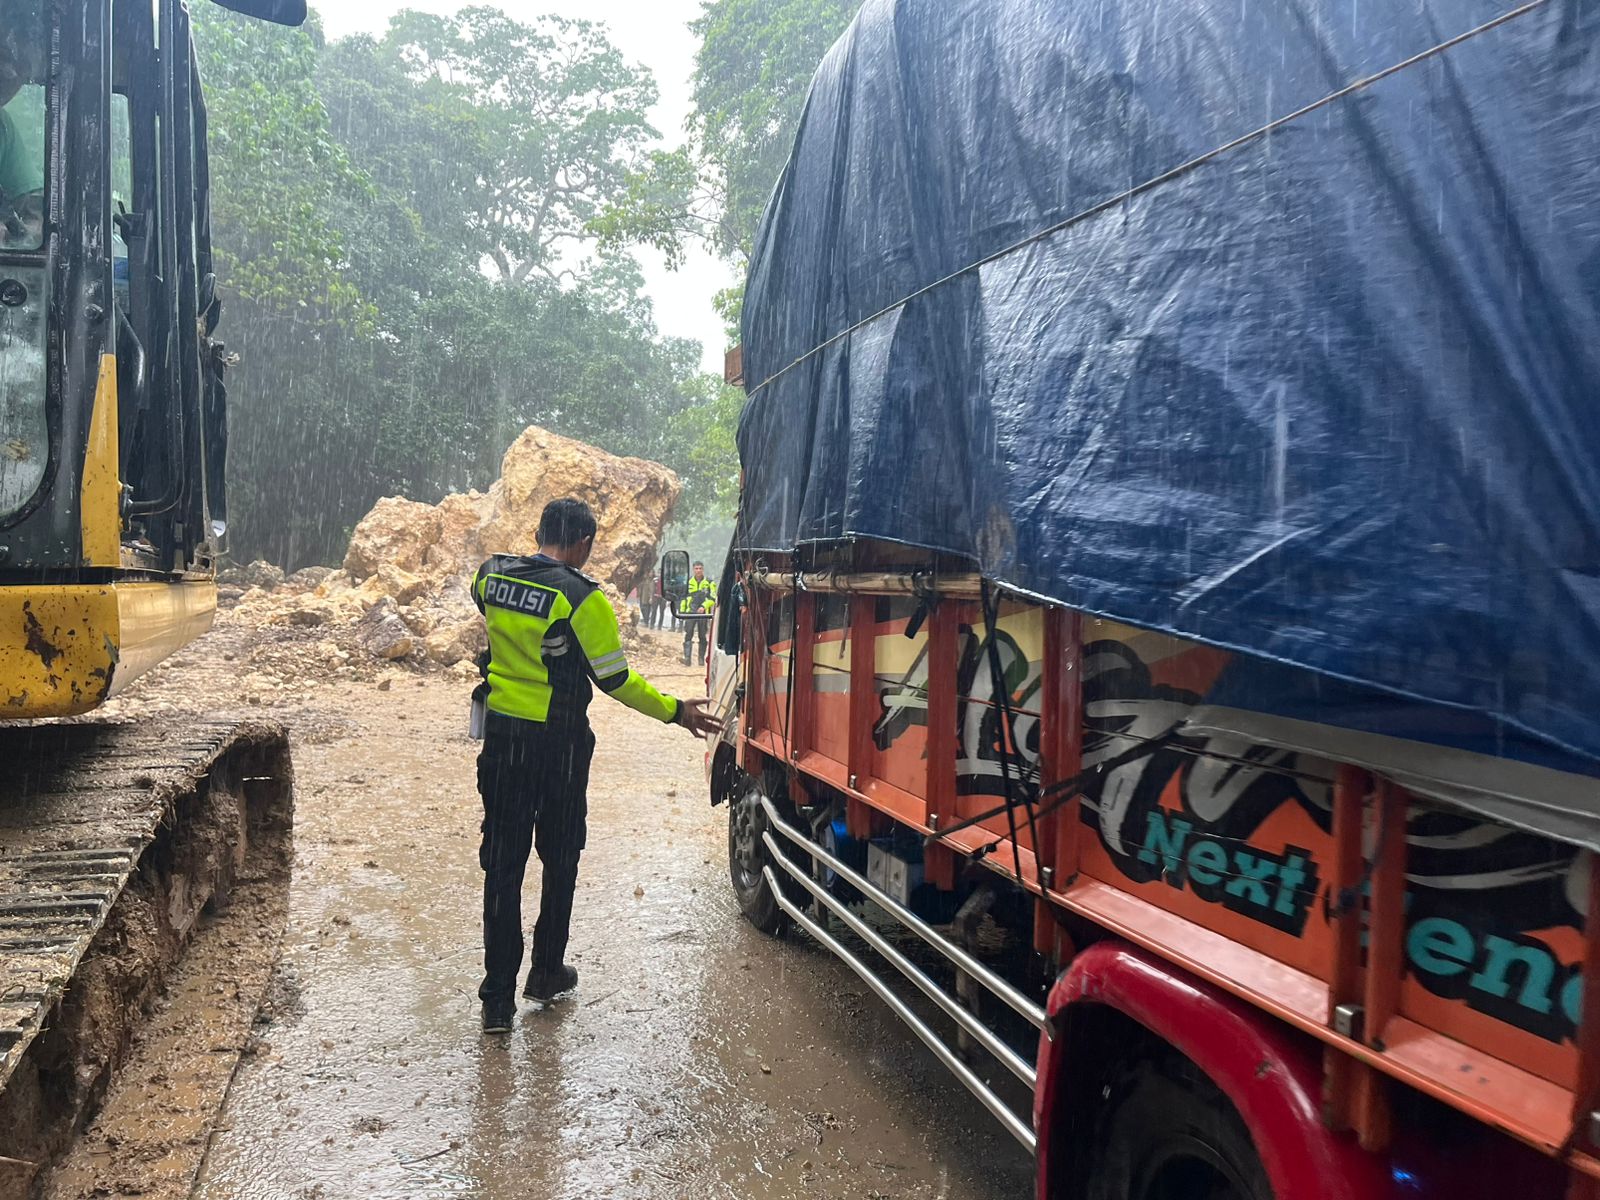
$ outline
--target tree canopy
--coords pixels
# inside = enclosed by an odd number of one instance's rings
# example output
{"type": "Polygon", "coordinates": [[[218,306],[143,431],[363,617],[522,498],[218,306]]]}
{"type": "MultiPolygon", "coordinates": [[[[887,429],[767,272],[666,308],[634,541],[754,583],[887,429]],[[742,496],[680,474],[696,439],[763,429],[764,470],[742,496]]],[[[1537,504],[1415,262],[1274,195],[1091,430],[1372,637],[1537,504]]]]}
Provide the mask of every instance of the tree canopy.
{"type": "MultiPolygon", "coordinates": [[[[490,6],[469,6],[450,16],[402,11],[382,34],[325,41],[315,20],[299,31],[270,26],[200,4],[192,12],[211,124],[215,253],[226,311],[222,330],[242,359],[231,380],[233,554],[295,564],[336,559],[352,525],[379,495],[399,493],[424,500],[493,481],[503,449],[530,422],[674,467],[687,483],[681,520],[701,528],[731,512],[738,491],[735,435],[743,394],[698,371],[699,347],[660,335],[630,247],[647,243],[678,263],[690,238],[704,239],[739,266],[784,163],[814,67],[860,5],[858,0],[702,0],[688,145],[667,147],[646,117],[658,94],[650,72],[626,59],[599,24],[551,16],[521,22],[490,6]]],[[[742,287],[718,297],[735,342],[742,287]]]]}
{"type": "MultiPolygon", "coordinates": [[[[623,218],[662,227],[668,214],[687,197],[700,200],[698,233],[741,273],[764,209],[786,163],[812,78],[822,58],[859,9],[861,0],[702,0],[702,13],[690,26],[700,39],[692,77],[694,107],[689,117],[690,150],[699,171],[669,187],[657,184],[656,210],[636,205],[622,209],[623,218]]],[[[709,380],[699,385],[703,400],[685,409],[676,420],[686,440],[696,504],[689,523],[702,514],[730,516],[737,501],[737,429],[745,393],[709,380]]],[[[727,325],[729,346],[738,342],[743,299],[743,278],[716,297],[716,306],[727,325]]],[[[637,239],[648,240],[652,234],[623,224],[637,239]]]]}
{"type": "Polygon", "coordinates": [[[760,217],[786,162],[815,69],[858,10],[862,0],[703,0],[702,14],[691,26],[701,40],[694,67],[691,130],[699,153],[720,184],[721,211],[715,228],[718,247],[728,256],[740,261],[751,245],[760,217]]]}
{"type": "Polygon", "coordinates": [[[645,118],[658,96],[654,79],[646,69],[627,63],[597,24],[549,16],[524,24],[490,7],[469,7],[450,18],[410,11],[397,15],[383,40],[361,48],[398,94],[412,93],[439,113],[457,115],[473,136],[438,146],[451,160],[444,172],[464,184],[452,197],[465,202],[463,230],[474,236],[472,248],[492,262],[498,279],[520,284],[535,272],[555,281],[573,275],[567,256],[595,239],[589,224],[627,195],[632,180],[652,167],[646,147],[660,137],[645,118]]]}
{"type": "Polygon", "coordinates": [[[644,115],[656,94],[649,72],[628,63],[595,24],[548,18],[523,25],[489,8],[469,8],[450,18],[403,12],[382,37],[350,37],[327,45],[314,23],[301,31],[265,26],[202,4],[193,15],[211,119],[215,241],[226,308],[223,330],[242,359],[232,378],[233,553],[291,564],[335,560],[353,523],[379,495],[399,493],[424,500],[494,480],[502,450],[532,422],[619,452],[654,457],[686,476],[689,504],[713,505],[728,488],[703,472],[729,470],[695,448],[701,422],[688,410],[713,406],[712,381],[698,372],[699,346],[660,336],[627,242],[677,236],[637,215],[602,234],[598,222],[630,196],[658,190],[648,177],[662,159],[644,115]]]}

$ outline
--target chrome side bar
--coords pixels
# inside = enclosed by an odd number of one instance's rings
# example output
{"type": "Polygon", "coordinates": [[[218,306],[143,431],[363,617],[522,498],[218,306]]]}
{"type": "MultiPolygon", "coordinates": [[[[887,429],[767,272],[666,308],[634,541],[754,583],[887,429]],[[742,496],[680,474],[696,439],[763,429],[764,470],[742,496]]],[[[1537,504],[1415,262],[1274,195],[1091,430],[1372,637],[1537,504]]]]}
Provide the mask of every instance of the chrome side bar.
{"type": "Polygon", "coordinates": [[[797,864],[782,853],[770,830],[762,836],[774,860],[816,899],[887,960],[1031,1090],[1036,1085],[1036,1072],[1034,1067],[890,943],[852,912],[840,901],[814,880],[797,864]]]}
{"type": "Polygon", "coordinates": [[[1041,1031],[1045,1023],[1045,1010],[961,947],[951,941],[874,885],[869,880],[783,820],[770,798],[763,795],[761,801],[769,825],[807,853],[826,865],[849,884],[921,938],[960,969],[977,980],[992,993],[1041,1031]]]}
{"type": "Polygon", "coordinates": [[[1030,1125],[1021,1118],[972,1071],[916,1013],[865,965],[784,893],[772,867],[768,864],[762,872],[780,907],[796,924],[847,965],[891,1008],[1003,1126],[1031,1153],[1036,1152],[1037,1138],[1030,1125]]]}

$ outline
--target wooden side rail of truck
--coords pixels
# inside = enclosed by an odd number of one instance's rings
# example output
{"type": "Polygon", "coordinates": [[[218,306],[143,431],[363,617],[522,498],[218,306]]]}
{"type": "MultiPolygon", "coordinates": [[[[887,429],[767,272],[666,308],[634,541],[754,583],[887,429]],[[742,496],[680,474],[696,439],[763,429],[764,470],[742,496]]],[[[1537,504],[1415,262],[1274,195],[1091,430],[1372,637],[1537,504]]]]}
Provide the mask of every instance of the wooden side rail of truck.
{"type": "Polygon", "coordinates": [[[848,962],[1037,1159],[1039,1197],[1343,1200],[1423,1196],[1600,1197],[1600,1091],[1599,884],[1588,852],[1486,818],[1469,803],[1478,773],[1537,790],[1563,784],[1556,772],[1208,704],[1235,658],[1227,652],[993,591],[976,575],[857,544],[839,565],[735,555],[743,605],[724,607],[725,646],[739,645],[734,720],[709,762],[714,801],[730,804],[730,870],[745,914],[768,931],[795,924],[848,962]],[[969,934],[982,915],[1015,943],[997,958],[969,934]],[[894,917],[906,935],[861,918],[866,905],[894,917]]]}

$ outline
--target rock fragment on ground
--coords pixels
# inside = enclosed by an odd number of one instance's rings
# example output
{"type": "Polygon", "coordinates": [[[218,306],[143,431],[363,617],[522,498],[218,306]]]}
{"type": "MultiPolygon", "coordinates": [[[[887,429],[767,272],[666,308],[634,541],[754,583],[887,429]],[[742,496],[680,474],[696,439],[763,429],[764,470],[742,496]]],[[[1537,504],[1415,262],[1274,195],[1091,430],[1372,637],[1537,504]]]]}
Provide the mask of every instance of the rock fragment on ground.
{"type": "Polygon", "coordinates": [[[246,565],[229,567],[219,572],[218,581],[222,584],[238,586],[245,589],[258,588],[269,591],[274,590],[285,582],[285,573],[283,569],[264,560],[256,560],[246,565]]]}
{"type": "Polygon", "coordinates": [[[400,616],[398,607],[392,598],[384,597],[355,626],[353,637],[358,646],[374,657],[388,661],[404,658],[410,654],[416,643],[413,635],[400,616]]]}

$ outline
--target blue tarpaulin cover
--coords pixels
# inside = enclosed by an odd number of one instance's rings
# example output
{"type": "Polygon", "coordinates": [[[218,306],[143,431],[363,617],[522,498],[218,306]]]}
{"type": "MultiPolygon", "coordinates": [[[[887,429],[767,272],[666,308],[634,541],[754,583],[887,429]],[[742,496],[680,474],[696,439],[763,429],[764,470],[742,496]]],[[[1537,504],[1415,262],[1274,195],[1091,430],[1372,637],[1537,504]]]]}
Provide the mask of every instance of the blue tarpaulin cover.
{"type": "MultiPolygon", "coordinates": [[[[989,577],[1040,598],[1255,655],[1279,679],[1287,666],[1417,709],[1419,736],[1593,773],[1600,753],[1600,3],[1551,0],[1437,50],[1515,8],[1509,0],[870,0],[817,72],[794,149],[755,243],[744,312],[744,372],[751,394],[739,434],[746,481],[738,545],[769,551],[860,535],[969,555],[989,577]],[[1207,158],[1239,138],[1417,56],[1419,60],[1207,158]]],[[[1397,734],[1393,715],[1360,699],[1344,707],[1397,734]]]]}

